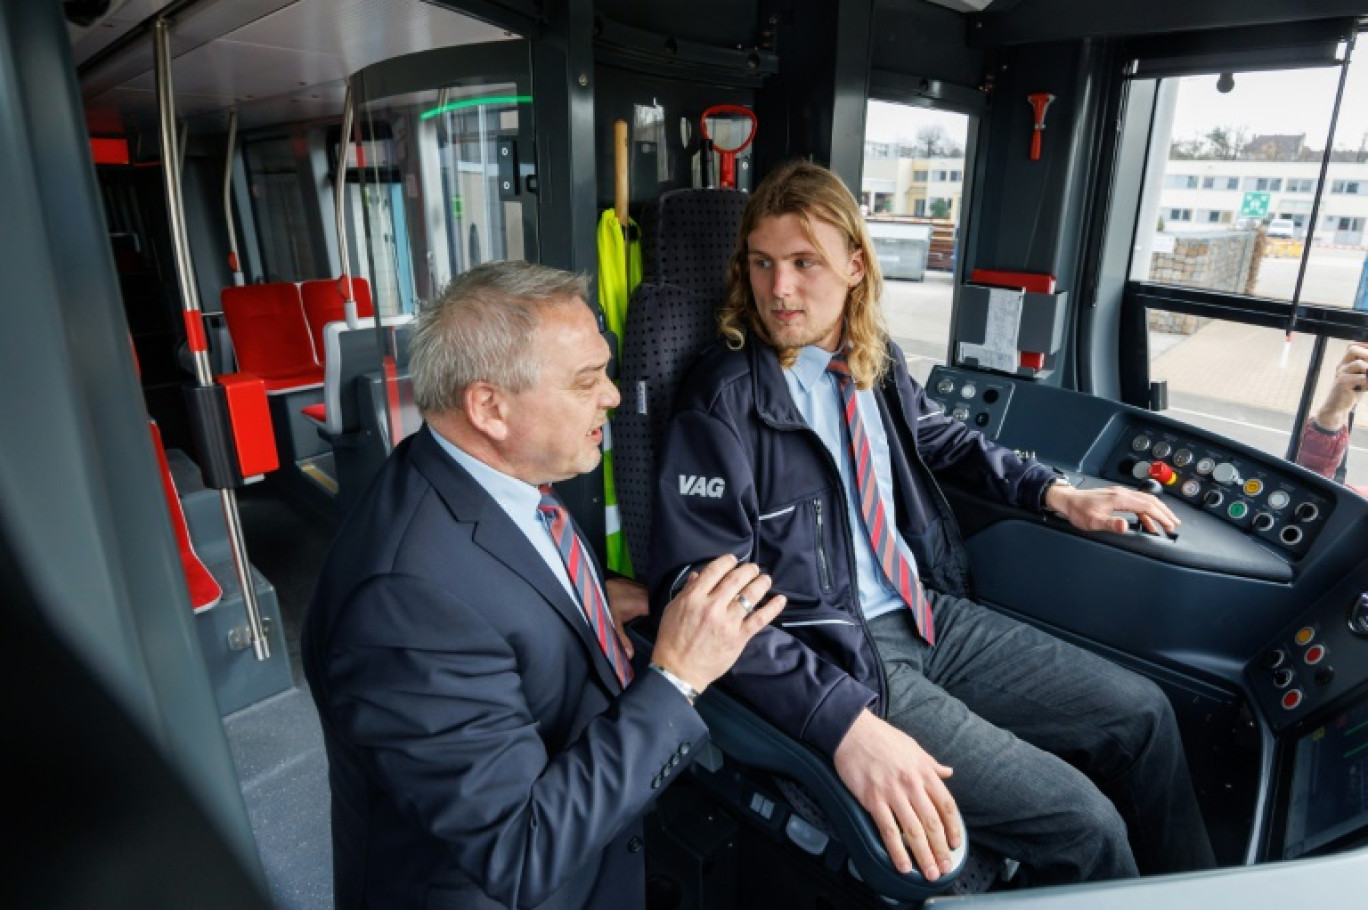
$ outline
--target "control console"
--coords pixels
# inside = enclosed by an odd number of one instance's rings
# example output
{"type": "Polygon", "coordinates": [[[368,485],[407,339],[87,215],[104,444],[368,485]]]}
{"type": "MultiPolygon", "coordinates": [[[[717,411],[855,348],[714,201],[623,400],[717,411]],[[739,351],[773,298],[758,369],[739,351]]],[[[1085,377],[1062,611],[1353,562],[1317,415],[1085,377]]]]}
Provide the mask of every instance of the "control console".
{"type": "Polygon", "coordinates": [[[1246,677],[1274,729],[1282,729],[1358,686],[1362,681],[1362,668],[1368,657],[1368,593],[1350,579],[1282,631],[1263,653],[1246,667],[1246,677]],[[1343,669],[1349,672],[1341,679],[1343,669]]]}
{"type": "Polygon", "coordinates": [[[1102,477],[1130,484],[1153,479],[1167,494],[1202,509],[1295,556],[1306,553],[1324,526],[1334,505],[1334,500],[1305,486],[1291,475],[1274,470],[1266,461],[1249,458],[1181,430],[1129,420],[1119,440],[1102,464],[1102,477]]]}
{"type": "Polygon", "coordinates": [[[1015,386],[1012,382],[985,374],[960,371],[939,370],[929,379],[928,397],[940,405],[945,414],[983,432],[989,438],[997,438],[1001,430],[1015,386]]]}

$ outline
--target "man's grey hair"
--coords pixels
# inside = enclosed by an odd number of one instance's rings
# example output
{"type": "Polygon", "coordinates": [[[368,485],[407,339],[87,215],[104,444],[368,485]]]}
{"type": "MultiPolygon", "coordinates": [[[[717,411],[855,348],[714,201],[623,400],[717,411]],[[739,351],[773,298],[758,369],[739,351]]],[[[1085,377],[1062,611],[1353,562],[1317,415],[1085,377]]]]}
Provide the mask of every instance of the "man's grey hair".
{"type": "Polygon", "coordinates": [[[539,367],[533,342],[544,308],[570,304],[583,306],[588,297],[587,277],[524,261],[500,261],[483,264],[455,278],[437,299],[424,305],[417,317],[411,344],[409,366],[415,403],[423,416],[436,415],[461,408],[463,391],[473,383],[483,381],[515,393],[528,390],[538,381],[539,367]]]}

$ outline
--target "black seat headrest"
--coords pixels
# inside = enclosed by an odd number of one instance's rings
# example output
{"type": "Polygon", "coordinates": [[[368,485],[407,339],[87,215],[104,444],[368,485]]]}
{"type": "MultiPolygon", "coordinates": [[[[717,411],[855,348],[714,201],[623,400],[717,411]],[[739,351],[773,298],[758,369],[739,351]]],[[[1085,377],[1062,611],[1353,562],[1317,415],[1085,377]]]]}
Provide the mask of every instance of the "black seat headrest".
{"type": "Polygon", "coordinates": [[[725,287],[726,268],[736,244],[736,234],[748,196],[740,191],[715,189],[685,189],[665,193],[642,213],[643,245],[643,280],[673,285],[713,298],[720,304],[725,287]]]}

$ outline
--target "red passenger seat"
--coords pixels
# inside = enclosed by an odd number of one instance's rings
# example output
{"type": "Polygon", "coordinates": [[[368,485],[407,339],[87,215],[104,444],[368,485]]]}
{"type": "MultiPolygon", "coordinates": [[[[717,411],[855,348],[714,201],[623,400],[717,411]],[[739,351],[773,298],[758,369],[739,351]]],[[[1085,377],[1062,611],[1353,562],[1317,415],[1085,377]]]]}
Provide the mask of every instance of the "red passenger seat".
{"type": "Polygon", "coordinates": [[[191,604],[194,612],[198,613],[216,606],[222,597],[222,588],[195,551],[189,532],[185,515],[168,463],[159,429],[156,423],[148,421],[159,466],[162,484],[191,604]]]}
{"type": "Polygon", "coordinates": [[[321,386],[323,379],[323,369],[317,362],[298,287],[292,281],[267,284],[225,287],[221,294],[221,303],[238,362],[239,371],[262,379],[269,394],[321,386]]]}
{"type": "MultiPolygon", "coordinates": [[[[300,286],[303,310],[318,363],[325,366],[324,328],[329,322],[345,321],[345,295],[344,280],[340,278],[305,281],[300,286]]],[[[369,318],[374,316],[374,306],[368,281],[364,278],[352,277],[352,293],[357,306],[357,317],[369,318]]]]}

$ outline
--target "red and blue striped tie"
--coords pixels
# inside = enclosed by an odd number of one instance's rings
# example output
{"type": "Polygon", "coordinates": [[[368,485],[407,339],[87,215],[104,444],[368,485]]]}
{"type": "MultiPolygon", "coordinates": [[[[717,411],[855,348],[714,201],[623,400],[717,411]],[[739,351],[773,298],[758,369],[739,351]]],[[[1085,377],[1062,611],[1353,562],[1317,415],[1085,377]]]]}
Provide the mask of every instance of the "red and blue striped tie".
{"type": "Polygon", "coordinates": [[[590,626],[600,647],[612,666],[621,684],[625,687],[633,679],[633,671],[617,638],[604,595],[582,544],[570,523],[568,513],[555,495],[551,485],[539,486],[542,498],[537,510],[548,520],[549,530],[577,593],[590,626]]]}
{"type": "Polygon", "coordinates": [[[855,466],[861,516],[874,553],[883,573],[911,610],[919,634],[929,644],[934,644],[934,629],[929,601],[919,579],[898,544],[895,530],[888,519],[878,487],[871,447],[863,426],[857,402],[856,386],[843,353],[838,353],[831,358],[827,368],[834,376],[841,395],[852,461],[855,466]]]}

